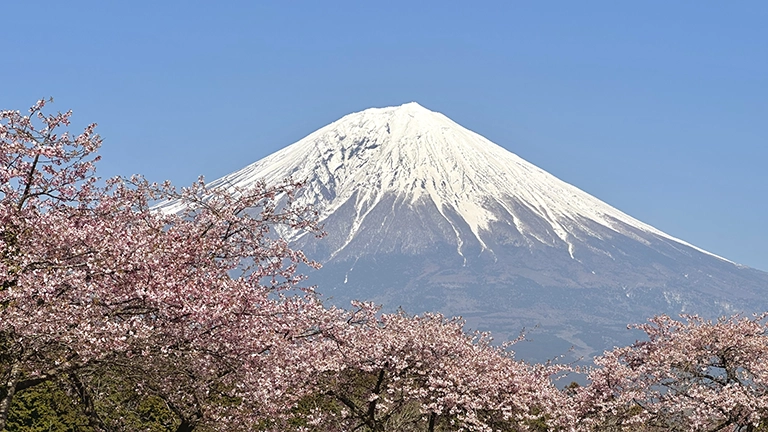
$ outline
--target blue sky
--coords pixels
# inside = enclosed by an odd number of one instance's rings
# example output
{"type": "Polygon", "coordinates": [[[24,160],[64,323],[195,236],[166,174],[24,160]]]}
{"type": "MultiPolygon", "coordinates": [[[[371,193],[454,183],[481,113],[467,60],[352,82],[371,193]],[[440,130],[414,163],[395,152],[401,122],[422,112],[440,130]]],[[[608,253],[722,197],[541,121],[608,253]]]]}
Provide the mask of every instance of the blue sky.
{"type": "Polygon", "coordinates": [[[74,109],[77,125],[96,121],[105,140],[100,176],[145,174],[149,179],[188,184],[201,174],[212,180],[261,158],[350,112],[416,101],[481,134],[531,162],[641,220],[707,250],[753,267],[768,271],[768,168],[768,2],[645,1],[521,2],[353,2],[157,1],[107,2],[10,2],[2,6],[0,73],[0,109],[25,109],[37,98],[54,96],[57,110],[74,109]]]}

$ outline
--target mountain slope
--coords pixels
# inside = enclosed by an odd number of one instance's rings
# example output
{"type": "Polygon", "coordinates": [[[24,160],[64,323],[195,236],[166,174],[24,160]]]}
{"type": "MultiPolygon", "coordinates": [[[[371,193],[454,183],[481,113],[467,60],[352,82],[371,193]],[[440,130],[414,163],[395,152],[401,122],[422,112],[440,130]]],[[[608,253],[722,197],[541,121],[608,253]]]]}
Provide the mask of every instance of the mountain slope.
{"type": "Polygon", "coordinates": [[[217,187],[245,187],[260,178],[273,183],[290,176],[308,182],[297,201],[315,205],[329,235],[320,241],[310,236],[290,239],[325,267],[311,275],[310,281],[339,304],[353,298],[375,299],[390,309],[401,306],[412,312],[436,310],[465,316],[473,327],[516,335],[520,328],[541,325],[538,337],[585,354],[622,342],[625,325],[660,312],[688,312],[714,315],[767,307],[765,299],[768,274],[732,263],[641,222],[557,178],[438,113],[412,102],[398,107],[371,109],[345,116],[301,140],[245,168],[211,183],[217,187]]]}

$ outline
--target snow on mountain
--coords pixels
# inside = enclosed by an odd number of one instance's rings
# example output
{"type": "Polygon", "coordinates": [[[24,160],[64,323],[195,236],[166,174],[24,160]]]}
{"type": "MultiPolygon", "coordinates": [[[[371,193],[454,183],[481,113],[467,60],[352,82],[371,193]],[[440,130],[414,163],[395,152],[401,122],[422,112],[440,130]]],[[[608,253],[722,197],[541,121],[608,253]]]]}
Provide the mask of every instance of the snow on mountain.
{"type": "MultiPolygon", "coordinates": [[[[302,195],[301,201],[314,204],[320,211],[322,219],[335,212],[356,192],[354,219],[350,222],[349,241],[353,238],[368,214],[388,193],[405,197],[413,205],[422,197],[428,197],[445,218],[444,208],[452,207],[470,227],[472,235],[488,250],[480,232],[489,230],[489,223],[500,220],[489,203],[495,203],[506,211],[506,222],[512,224],[530,242],[553,244],[553,239],[544,237],[527,225],[521,211],[530,212],[546,222],[559,240],[566,244],[573,260],[574,243],[582,231],[599,236],[581,221],[590,220],[624,235],[634,235],[626,226],[657,235],[708,254],[712,254],[662,232],[629,216],[535,166],[481,136],[457,124],[442,114],[428,110],[414,101],[397,107],[374,108],[345,116],[290,146],[212,183],[213,187],[246,187],[260,178],[271,184],[290,176],[298,180],[307,180],[308,188],[302,195]],[[524,209],[517,209],[509,203],[520,203],[524,209]]],[[[456,250],[461,256],[464,240],[456,229],[456,250]]]]}
{"type": "MultiPolygon", "coordinates": [[[[212,182],[210,186],[236,190],[260,180],[275,184],[289,177],[307,182],[297,197],[297,203],[314,205],[329,236],[319,240],[310,235],[289,238],[295,246],[323,264],[324,268],[310,274],[310,282],[337,304],[355,298],[375,300],[390,310],[402,305],[409,312],[435,310],[466,317],[472,327],[515,337],[520,328],[541,325],[539,338],[558,348],[577,347],[577,353],[586,355],[627,340],[626,323],[642,321],[656,313],[698,313],[710,316],[768,308],[765,294],[768,274],[741,266],[667,234],[620,211],[548,173],[442,115],[413,102],[396,107],[374,108],[347,115],[293,144],[238,171],[212,182]]],[[[162,205],[163,211],[178,211],[178,202],[162,205]]]]}

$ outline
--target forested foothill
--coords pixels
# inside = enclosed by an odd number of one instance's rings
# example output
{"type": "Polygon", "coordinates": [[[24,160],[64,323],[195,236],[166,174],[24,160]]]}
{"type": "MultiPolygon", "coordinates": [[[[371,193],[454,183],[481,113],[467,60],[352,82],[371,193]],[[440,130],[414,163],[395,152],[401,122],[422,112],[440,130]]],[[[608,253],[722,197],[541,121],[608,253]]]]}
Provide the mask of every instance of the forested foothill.
{"type": "Polygon", "coordinates": [[[603,353],[588,366],[528,363],[514,358],[514,344],[493,344],[490,335],[466,331],[463,320],[436,315],[382,314],[375,305],[360,301],[345,309],[326,306],[299,274],[299,265],[318,266],[275,234],[289,229],[322,236],[314,209],[295,205],[291,198],[302,182],[293,180],[242,190],[208,189],[203,179],[184,189],[138,177],[101,180],[94,174],[101,140],[92,124],[76,135],[68,131],[71,112],[49,114],[44,100],[25,112],[0,111],[0,420],[0,431],[664,431],[768,431],[768,341],[765,315],[725,317],[711,322],[695,316],[658,316],[636,326],[648,335],[644,340],[603,353]],[[152,204],[178,199],[184,210],[175,214],[152,209],[152,204]],[[572,373],[587,376],[586,385],[569,384],[572,373]]]}

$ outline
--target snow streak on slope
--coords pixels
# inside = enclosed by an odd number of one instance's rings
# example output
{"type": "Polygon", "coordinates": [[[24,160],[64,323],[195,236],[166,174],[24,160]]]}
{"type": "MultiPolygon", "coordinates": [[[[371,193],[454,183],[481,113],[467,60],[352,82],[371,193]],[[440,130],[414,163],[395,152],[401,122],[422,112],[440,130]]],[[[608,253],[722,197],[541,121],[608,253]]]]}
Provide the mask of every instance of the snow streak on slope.
{"type": "MultiPolygon", "coordinates": [[[[211,187],[246,187],[259,178],[273,184],[290,176],[296,180],[306,180],[307,184],[297,202],[315,204],[323,220],[353,198],[355,218],[350,222],[347,242],[335,252],[342,250],[355,236],[369,212],[386,196],[391,194],[413,205],[425,198],[432,201],[455,231],[457,252],[461,254],[465,242],[448,212],[456,213],[464,220],[483,249],[488,249],[482,233],[489,230],[492,222],[510,223],[529,242],[554,246],[553,239],[532,228],[530,214],[544,221],[559,240],[567,245],[571,258],[575,259],[574,246],[585,233],[599,237],[585,222],[592,221],[645,244],[649,243],[627,227],[652,234],[716,257],[721,258],[662,232],[633,218],[551,175],[483,137],[460,126],[442,114],[430,111],[414,102],[397,107],[375,108],[348,115],[299,141],[241,170],[213,182],[211,187]],[[500,214],[492,209],[503,208],[507,214],[500,214]]],[[[175,211],[174,204],[168,204],[163,211],[175,211]]]]}

